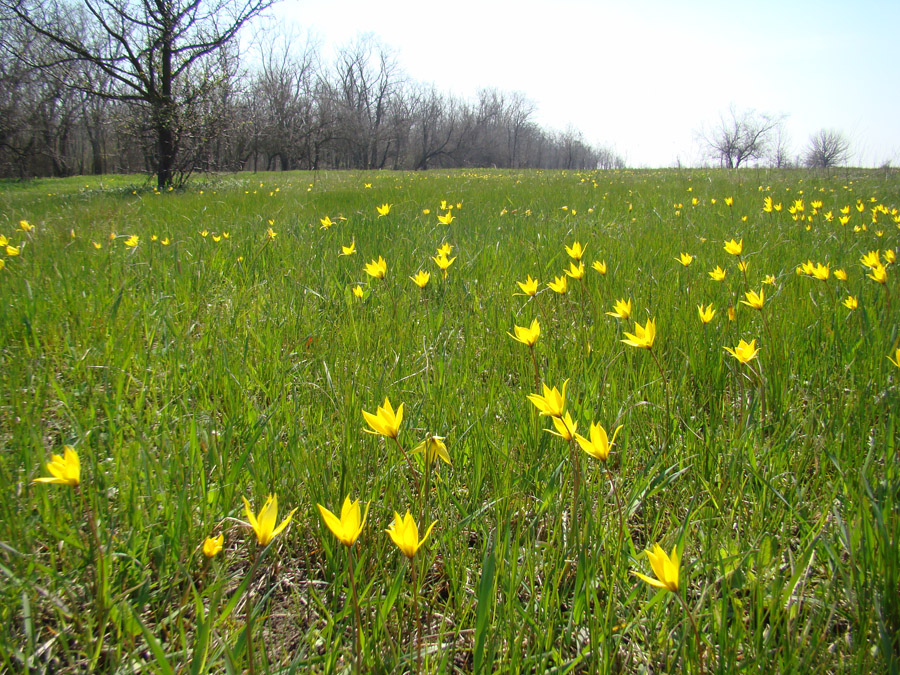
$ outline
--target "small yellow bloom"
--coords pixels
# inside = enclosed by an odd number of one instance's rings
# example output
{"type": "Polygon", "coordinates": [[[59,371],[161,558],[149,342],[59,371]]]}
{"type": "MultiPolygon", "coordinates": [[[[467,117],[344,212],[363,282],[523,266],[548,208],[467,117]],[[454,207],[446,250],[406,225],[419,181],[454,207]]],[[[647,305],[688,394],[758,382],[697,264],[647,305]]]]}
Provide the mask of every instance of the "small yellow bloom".
{"type": "Polygon", "coordinates": [[[635,323],[635,333],[631,333],[625,332],[624,334],[627,339],[621,341],[624,343],[637,348],[651,349],[654,342],[656,333],[655,320],[650,318],[643,327],[639,324],[635,323]]]}
{"type": "Polygon", "coordinates": [[[391,205],[387,203],[385,203],[380,206],[375,207],[379,217],[382,217],[388,215],[390,211],[391,205]]]}
{"type": "Polygon", "coordinates": [[[438,256],[442,256],[446,257],[449,256],[452,251],[453,247],[449,242],[444,242],[436,251],[438,256]]]}
{"type": "Polygon", "coordinates": [[[858,309],[858,299],[854,296],[849,296],[843,300],[842,303],[846,308],[852,311],[858,309]]]}
{"type": "Polygon", "coordinates": [[[443,437],[440,437],[428,434],[425,439],[410,451],[414,454],[422,452],[425,456],[426,462],[430,464],[434,462],[439,458],[447,464],[451,465],[450,457],[443,437]]]}
{"type": "Polygon", "coordinates": [[[711,279],[715,281],[723,281],[726,275],[726,271],[717,265],[716,268],[708,273],[711,279]]]}
{"type": "Polygon", "coordinates": [[[364,294],[363,291],[362,287],[360,285],[356,285],[353,289],[352,293],[353,291],[354,296],[358,298],[358,299],[362,299],[364,294]]]}
{"type": "Polygon", "coordinates": [[[767,195],[764,199],[763,211],[770,214],[773,210],[773,201],[771,197],[767,195]]]}
{"type": "Polygon", "coordinates": [[[573,441],[577,427],[577,423],[572,420],[569,411],[562,417],[552,417],[553,424],[556,430],[549,429],[545,429],[546,432],[556,435],[567,441],[573,441]]]}
{"type": "Polygon", "coordinates": [[[620,299],[615,302],[614,308],[612,312],[607,312],[606,314],[615,318],[626,320],[631,316],[632,308],[632,303],[631,299],[626,300],[624,299],[620,299]]]}
{"type": "Polygon", "coordinates": [[[287,527],[297,509],[292,510],[288,516],[276,527],[278,507],[277,502],[277,495],[269,495],[258,515],[254,515],[250,503],[246,498],[242,497],[245,507],[245,513],[248,519],[248,525],[254,530],[259,545],[266,546],[281,532],[287,527]]]}
{"type": "Polygon", "coordinates": [[[890,264],[894,263],[896,259],[896,255],[894,249],[886,249],[883,256],[886,264],[890,264]]]}
{"type": "Polygon", "coordinates": [[[748,343],[742,339],[739,342],[738,346],[733,349],[725,346],[724,349],[735,357],[741,364],[745,364],[754,359],[758,354],[759,350],[755,346],[756,341],[755,339],[748,343]]]}
{"type": "Polygon", "coordinates": [[[887,278],[887,272],[885,267],[879,264],[878,266],[871,268],[871,272],[867,276],[877,282],[882,284],[886,284],[887,278]]]}
{"type": "Polygon", "coordinates": [[[381,255],[377,261],[373,260],[366,264],[364,268],[364,271],[371,276],[378,279],[384,279],[386,274],[387,268],[386,262],[381,255]]]}
{"type": "Polygon", "coordinates": [[[456,259],[456,257],[450,258],[448,259],[445,255],[440,255],[432,258],[435,263],[442,270],[444,278],[445,276],[446,278],[448,269],[456,259]]]}
{"type": "Polygon", "coordinates": [[[749,270],[749,264],[747,260],[742,260],[738,262],[738,266],[739,270],[745,273],[749,270]]]}
{"type": "Polygon", "coordinates": [[[359,500],[351,502],[348,494],[343,503],[340,518],[320,504],[316,504],[326,525],[342,544],[349,547],[354,545],[364,527],[370,505],[367,502],[365,514],[361,514],[359,500]]]}
{"type": "Polygon", "coordinates": [[[1,234],[0,235],[0,248],[5,247],[7,246],[9,242],[8,238],[1,234]]]}
{"type": "Polygon", "coordinates": [[[728,197],[724,198],[724,203],[729,207],[733,205],[733,197],[728,197]]]}
{"type": "Polygon", "coordinates": [[[426,271],[419,270],[416,275],[409,277],[419,288],[424,289],[430,281],[430,273],[426,271]]]}
{"type": "Polygon", "coordinates": [[[450,225],[454,219],[452,212],[448,210],[445,214],[437,216],[439,223],[445,225],[450,225]]]}
{"type": "Polygon", "coordinates": [[[224,542],[224,534],[220,533],[217,537],[207,537],[204,542],[202,548],[204,556],[211,558],[215,556],[222,551],[224,542]]]}
{"type": "Polygon", "coordinates": [[[557,293],[562,294],[566,294],[568,289],[567,281],[567,277],[563,275],[559,277],[554,277],[554,282],[548,282],[548,286],[557,293]]]}
{"type": "Polygon", "coordinates": [[[365,432],[384,436],[390,438],[396,439],[398,436],[403,417],[403,404],[401,403],[395,412],[388,398],[386,397],[383,406],[378,407],[374,415],[363,410],[362,413],[371,430],[364,429],[365,432]]]}
{"type": "Polygon", "coordinates": [[[209,231],[205,229],[201,231],[200,232],[201,237],[205,238],[209,235],[209,231]]]}
{"type": "Polygon", "coordinates": [[[117,233],[115,232],[110,232],[109,236],[109,240],[112,241],[117,237],[117,233]]]}
{"type": "Polygon", "coordinates": [[[19,220],[19,228],[25,232],[29,232],[33,230],[34,226],[30,224],[27,220],[19,220]]]}
{"type": "Polygon", "coordinates": [[[743,240],[737,241],[733,238],[731,241],[725,242],[724,250],[731,255],[740,256],[742,253],[743,240]]]}
{"type": "Polygon", "coordinates": [[[137,246],[139,242],[139,237],[136,235],[132,235],[123,242],[126,247],[133,248],[137,246]]]}
{"type": "Polygon", "coordinates": [[[170,239],[167,237],[160,241],[161,245],[166,246],[168,246],[170,243],[170,239]]]}
{"type": "Polygon", "coordinates": [[[98,250],[102,248],[102,243],[94,241],[93,240],[92,244],[94,248],[98,250]]]}
{"type": "Polygon", "coordinates": [[[539,283],[538,280],[532,278],[529,274],[524,282],[517,282],[517,284],[526,296],[534,297],[536,295],[538,288],[539,283]]]}
{"type": "Polygon", "coordinates": [[[213,235],[212,237],[213,241],[217,243],[221,241],[222,240],[222,236],[220,235],[213,235]]]}
{"type": "Polygon", "coordinates": [[[15,257],[20,255],[20,247],[16,247],[11,245],[6,245],[6,252],[7,256],[11,257],[15,257]]]}
{"type": "Polygon", "coordinates": [[[700,320],[703,324],[707,324],[712,321],[716,311],[713,307],[712,303],[709,304],[705,310],[702,303],[698,307],[698,312],[700,320]]]}
{"type": "Polygon", "coordinates": [[[541,416],[559,417],[563,414],[565,406],[565,395],[568,379],[563,382],[561,393],[555,386],[553,389],[548,388],[546,384],[542,384],[543,390],[543,395],[537,394],[531,394],[526,397],[535,405],[541,416]]]}
{"type": "Polygon", "coordinates": [[[34,479],[34,483],[49,483],[67,485],[75,487],[79,485],[80,481],[80,461],[78,455],[72,446],[64,445],[64,455],[52,455],[51,461],[47,463],[46,468],[53,475],[50,477],[41,477],[34,479]]]}
{"type": "Polygon", "coordinates": [[[577,268],[574,262],[570,262],[570,266],[569,269],[565,270],[565,274],[573,278],[574,279],[579,280],[583,278],[585,273],[585,268],[583,263],[579,262],[577,268]]]}
{"type": "Polygon", "coordinates": [[[268,226],[266,233],[269,240],[273,240],[277,237],[277,232],[275,232],[271,226],[269,228],[268,226]]]}
{"type": "Polygon", "coordinates": [[[606,461],[615,442],[615,438],[624,425],[620,425],[615,429],[611,439],[609,439],[606,431],[601,425],[592,423],[590,429],[590,441],[578,434],[575,435],[575,439],[583,450],[588,454],[601,461],[606,461]]]}
{"type": "Polygon", "coordinates": [[[586,247],[582,247],[579,241],[575,241],[571,247],[564,245],[566,252],[570,257],[576,261],[580,261],[584,254],[586,247]]]}
{"type": "Polygon", "coordinates": [[[514,325],[514,329],[515,335],[508,333],[507,334],[514,339],[530,347],[532,347],[538,340],[540,333],[540,327],[536,318],[531,323],[530,327],[521,327],[517,325],[514,325]]]}
{"type": "Polygon", "coordinates": [[[432,211],[428,208],[424,208],[421,212],[425,215],[429,215],[431,212],[432,211]]]}
{"type": "Polygon", "coordinates": [[[746,300],[741,300],[740,302],[755,309],[760,310],[763,308],[764,302],[764,290],[761,288],[758,294],[752,290],[745,292],[745,296],[746,300]]]}
{"type": "Polygon", "coordinates": [[[875,251],[870,251],[861,258],[862,265],[869,268],[873,268],[881,265],[880,250],[873,250],[875,251]]]}
{"type": "Polygon", "coordinates": [[[334,223],[329,216],[323,217],[325,218],[320,219],[321,227],[320,229],[327,229],[334,225],[334,223]]]}
{"type": "Polygon", "coordinates": [[[775,279],[774,275],[766,275],[762,283],[768,285],[775,285],[775,279]]]}
{"type": "Polygon", "coordinates": [[[338,255],[348,256],[352,255],[356,253],[355,240],[353,240],[349,246],[341,245],[341,253],[338,255]]]}
{"type": "Polygon", "coordinates": [[[435,520],[428,528],[424,536],[420,541],[418,538],[418,528],[414,520],[408,510],[405,517],[401,517],[396,511],[394,520],[386,531],[391,539],[405,556],[411,560],[420,548],[428,538],[433,528],[437,521],[435,520]]]}
{"type": "Polygon", "coordinates": [[[672,592],[677,592],[679,583],[680,562],[676,545],[672,550],[671,556],[667,554],[658,543],[654,545],[653,551],[647,550],[646,553],[652,569],[656,577],[655,579],[638,572],[632,573],[647,583],[653,586],[666,589],[672,592]]]}
{"type": "Polygon", "coordinates": [[[694,258],[693,256],[687,253],[682,252],[679,258],[676,258],[676,260],[686,267],[690,265],[693,262],[694,258]]]}
{"type": "Polygon", "coordinates": [[[607,271],[607,265],[605,261],[601,262],[602,261],[594,261],[592,266],[596,271],[602,275],[606,275],[607,271]]]}

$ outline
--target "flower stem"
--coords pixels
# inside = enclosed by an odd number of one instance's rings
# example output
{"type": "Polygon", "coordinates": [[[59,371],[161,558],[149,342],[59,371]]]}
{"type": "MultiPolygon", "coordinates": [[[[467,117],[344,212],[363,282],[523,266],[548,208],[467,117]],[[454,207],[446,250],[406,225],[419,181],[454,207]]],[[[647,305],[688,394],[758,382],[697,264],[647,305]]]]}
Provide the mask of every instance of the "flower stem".
{"type": "Polygon", "coordinates": [[[355,641],[356,651],[356,672],[361,674],[362,652],[361,641],[362,627],[362,623],[357,594],[354,569],[354,565],[352,553],[352,546],[347,546],[349,571],[352,599],[356,621],[355,641]]]}
{"type": "Polygon", "coordinates": [[[573,536],[571,540],[574,545],[578,545],[582,539],[580,531],[578,527],[579,503],[579,497],[581,477],[580,466],[580,458],[577,449],[574,435],[570,441],[570,458],[573,465],[573,486],[572,505],[570,515],[571,525],[571,529],[573,536]]]}
{"type": "Polygon", "coordinates": [[[246,615],[245,619],[246,625],[246,637],[248,660],[248,671],[251,675],[255,674],[254,656],[252,636],[252,589],[253,579],[256,568],[256,551],[254,546],[251,553],[250,568],[248,573],[249,579],[245,590],[246,600],[246,615]]]}
{"type": "Polygon", "coordinates": [[[418,580],[417,567],[415,558],[410,558],[410,562],[412,570],[413,580],[413,588],[412,605],[415,616],[417,629],[415,646],[416,656],[416,672],[421,673],[421,646],[422,634],[421,617],[418,610],[418,580]]]}
{"type": "Polygon", "coordinates": [[[701,647],[701,642],[698,628],[692,614],[685,601],[681,596],[680,592],[674,592],[688,617],[693,629],[700,670],[701,675],[705,672],[704,667],[703,653],[701,647]]]}
{"type": "Polygon", "coordinates": [[[535,392],[540,392],[540,375],[538,365],[534,348],[534,345],[529,345],[530,352],[533,364],[534,370],[535,392]]]}
{"type": "Polygon", "coordinates": [[[415,468],[409,456],[403,448],[399,441],[396,435],[393,439],[403,456],[406,460],[408,464],[409,468],[414,480],[415,486],[417,493],[419,493],[419,484],[418,477],[416,473],[415,468]]]}
{"type": "Polygon", "coordinates": [[[655,362],[662,378],[664,383],[666,407],[666,441],[667,443],[671,432],[671,422],[670,397],[668,383],[666,376],[656,355],[651,348],[649,351],[655,362]]]}

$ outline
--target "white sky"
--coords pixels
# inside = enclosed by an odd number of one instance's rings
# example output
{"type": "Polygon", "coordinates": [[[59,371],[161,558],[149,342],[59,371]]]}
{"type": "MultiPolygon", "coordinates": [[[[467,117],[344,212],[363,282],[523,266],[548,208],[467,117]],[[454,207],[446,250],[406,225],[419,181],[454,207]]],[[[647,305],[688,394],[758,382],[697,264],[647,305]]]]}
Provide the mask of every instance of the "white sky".
{"type": "Polygon", "coordinates": [[[800,154],[810,134],[824,127],[842,130],[852,142],[854,163],[877,166],[888,160],[900,165],[900,55],[897,38],[900,27],[900,0],[816,1],[653,0],[626,2],[579,0],[457,0],[451,3],[422,0],[284,0],[272,10],[281,21],[319,36],[326,54],[363,33],[372,33],[386,46],[393,49],[403,70],[413,79],[436,84],[439,89],[470,98],[481,86],[522,92],[537,104],[536,122],[560,131],[570,124],[583,132],[587,141],[612,147],[632,166],[672,166],[678,157],[686,165],[703,161],[695,132],[704,124],[711,126],[730,105],[787,116],[786,127],[794,154],[800,154]]]}

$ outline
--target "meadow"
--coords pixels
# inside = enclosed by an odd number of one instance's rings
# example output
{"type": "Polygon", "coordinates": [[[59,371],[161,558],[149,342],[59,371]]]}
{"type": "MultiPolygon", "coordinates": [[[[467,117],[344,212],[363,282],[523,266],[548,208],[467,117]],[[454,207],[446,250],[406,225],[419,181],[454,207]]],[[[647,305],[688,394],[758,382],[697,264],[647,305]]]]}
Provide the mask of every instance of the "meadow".
{"type": "Polygon", "coordinates": [[[195,180],[186,190],[161,193],[126,176],[0,183],[0,668],[9,672],[692,672],[897,672],[900,667],[900,273],[900,178],[894,173],[846,169],[833,173],[701,170],[580,172],[453,171],[250,174],[195,180]]]}

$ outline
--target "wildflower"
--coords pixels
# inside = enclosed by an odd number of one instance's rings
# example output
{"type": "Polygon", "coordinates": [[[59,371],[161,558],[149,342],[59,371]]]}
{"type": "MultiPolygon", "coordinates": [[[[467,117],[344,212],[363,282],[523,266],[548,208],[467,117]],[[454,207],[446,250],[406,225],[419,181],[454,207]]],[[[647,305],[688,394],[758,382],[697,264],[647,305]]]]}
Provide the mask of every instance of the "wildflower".
{"type": "Polygon", "coordinates": [[[548,282],[548,286],[557,293],[562,294],[566,294],[568,289],[567,282],[567,277],[563,275],[559,277],[554,277],[554,282],[548,282]]]}
{"type": "Polygon", "coordinates": [[[27,220],[19,220],[19,228],[24,232],[29,232],[33,230],[34,226],[30,224],[27,220]]]}
{"type": "Polygon", "coordinates": [[[321,229],[327,229],[334,225],[334,223],[328,215],[320,220],[321,225],[321,229]]]}
{"type": "Polygon", "coordinates": [[[164,246],[168,246],[170,243],[170,239],[167,237],[160,241],[160,243],[164,246]]]}
{"type": "Polygon", "coordinates": [[[767,195],[764,199],[763,211],[770,214],[773,210],[773,201],[771,197],[767,195]]]}
{"type": "Polygon", "coordinates": [[[351,502],[348,495],[344,500],[341,510],[340,518],[320,504],[316,504],[323,520],[328,528],[344,546],[353,546],[363,529],[368,514],[369,504],[367,504],[365,514],[361,514],[359,500],[351,502]]]}
{"type": "Polygon", "coordinates": [[[446,257],[449,256],[452,251],[453,247],[450,243],[444,242],[437,250],[437,255],[446,257]]]}
{"type": "Polygon", "coordinates": [[[652,551],[648,550],[646,552],[656,579],[647,576],[638,572],[632,573],[647,583],[653,586],[666,589],[672,592],[678,592],[680,562],[676,545],[672,550],[671,556],[667,554],[657,542],[652,551]]]}
{"type": "Polygon", "coordinates": [[[220,533],[217,537],[207,537],[204,542],[202,548],[204,556],[211,558],[215,556],[222,551],[224,542],[224,534],[220,533]]]}
{"type": "Polygon", "coordinates": [[[538,288],[539,283],[538,280],[532,278],[530,274],[529,274],[524,282],[517,282],[517,284],[526,296],[534,297],[536,295],[538,288]]]}
{"type": "Polygon", "coordinates": [[[102,248],[102,243],[94,241],[93,240],[92,244],[94,248],[98,250],[102,248]]]}
{"type": "Polygon", "coordinates": [[[736,315],[735,309],[733,306],[729,306],[727,310],[727,313],[729,321],[735,321],[736,315]]]}
{"type": "Polygon", "coordinates": [[[357,298],[362,299],[364,294],[363,293],[362,287],[360,285],[356,285],[353,289],[353,293],[357,298]]]}
{"type": "Polygon", "coordinates": [[[854,296],[849,296],[843,300],[842,303],[846,308],[852,311],[858,309],[858,299],[854,296]]]}
{"type": "Polygon", "coordinates": [[[530,347],[532,347],[538,340],[540,333],[540,327],[536,318],[531,323],[530,327],[521,327],[514,324],[514,329],[515,335],[508,333],[514,339],[530,347]]]}
{"type": "Polygon", "coordinates": [[[20,255],[20,247],[16,247],[11,245],[6,245],[6,252],[7,256],[11,257],[15,257],[20,255]]]}
{"type": "Polygon", "coordinates": [[[275,232],[271,226],[269,228],[268,226],[266,233],[269,240],[273,240],[277,237],[277,232],[275,232]]]}
{"type": "Polygon", "coordinates": [[[886,284],[887,279],[887,275],[886,268],[879,264],[878,266],[871,268],[871,272],[867,276],[877,282],[882,284],[886,284]]]}
{"type": "Polygon", "coordinates": [[[445,278],[446,278],[448,269],[456,259],[455,257],[448,259],[445,255],[440,255],[432,258],[433,260],[442,271],[445,278]]]}
{"type": "Polygon", "coordinates": [[[894,359],[889,354],[888,357],[889,361],[899,368],[900,368],[900,347],[895,349],[894,359]]]}
{"type": "Polygon", "coordinates": [[[576,267],[574,262],[570,262],[570,266],[569,269],[565,270],[565,274],[577,280],[582,279],[585,273],[585,268],[583,263],[579,262],[578,266],[576,267]]]}
{"type": "Polygon", "coordinates": [[[421,270],[414,276],[409,277],[419,288],[424,289],[429,282],[430,278],[430,273],[426,271],[421,270]]]}
{"type": "Polygon", "coordinates": [[[205,229],[201,231],[200,232],[201,237],[205,238],[209,235],[209,231],[205,229]]]}
{"type": "Polygon", "coordinates": [[[366,264],[364,268],[364,271],[371,276],[378,279],[384,279],[386,274],[387,267],[386,262],[380,255],[377,261],[373,260],[366,264]]]}
{"type": "Polygon", "coordinates": [[[1,234],[0,235],[0,248],[5,247],[7,246],[9,242],[8,238],[1,234]]]}
{"type": "Polygon", "coordinates": [[[896,255],[894,249],[886,249],[883,256],[886,264],[890,264],[894,263],[896,259],[896,255]]]}
{"type": "Polygon", "coordinates": [[[367,433],[371,433],[395,439],[398,437],[400,427],[403,417],[403,404],[401,403],[395,412],[388,398],[386,397],[383,406],[378,407],[377,411],[374,415],[363,410],[362,413],[371,430],[364,429],[367,433]]]}
{"type": "Polygon", "coordinates": [[[687,253],[682,252],[679,258],[676,258],[676,260],[686,267],[690,265],[693,262],[694,258],[693,256],[687,253]]]}
{"type": "Polygon", "coordinates": [[[723,281],[726,275],[726,271],[717,265],[716,268],[708,273],[711,279],[715,281],[723,281]]]}
{"type": "Polygon", "coordinates": [[[246,498],[242,497],[249,526],[255,531],[259,545],[266,546],[281,532],[287,527],[297,509],[292,510],[286,518],[276,527],[278,507],[277,502],[277,495],[269,495],[264,505],[257,516],[254,515],[249,502],[246,498]]]}
{"type": "Polygon", "coordinates": [[[743,241],[742,239],[738,242],[733,239],[730,241],[726,242],[724,246],[724,250],[728,253],[732,255],[739,256],[742,254],[742,247],[743,241]]]}
{"type": "Polygon", "coordinates": [[[740,260],[738,264],[738,267],[741,272],[745,273],[748,271],[749,265],[748,261],[744,260],[740,260]]]}
{"type": "Polygon", "coordinates": [[[220,235],[213,235],[212,237],[213,241],[217,243],[221,241],[222,240],[222,236],[220,235]]]}
{"type": "Polygon", "coordinates": [[[562,438],[566,441],[573,441],[577,427],[577,423],[572,420],[569,412],[566,412],[564,417],[553,417],[552,420],[556,431],[549,429],[545,429],[546,432],[556,435],[562,438]]]}
{"type": "Polygon", "coordinates": [[[341,252],[339,255],[349,256],[355,254],[356,252],[355,244],[355,240],[351,241],[351,245],[347,246],[341,245],[341,252]]]}
{"type": "Polygon", "coordinates": [[[861,258],[862,265],[869,268],[873,268],[881,264],[880,255],[880,250],[873,250],[875,251],[870,251],[861,258]]]}
{"type": "Polygon", "coordinates": [[[388,215],[390,211],[391,205],[387,203],[385,203],[380,206],[376,207],[376,210],[379,216],[382,217],[388,215]]]}
{"type": "Polygon", "coordinates": [[[764,290],[761,288],[758,294],[752,290],[745,292],[746,300],[741,300],[740,302],[755,309],[760,310],[763,308],[764,302],[764,290]]]}
{"type": "Polygon", "coordinates": [[[49,483],[67,485],[75,487],[79,485],[80,481],[80,461],[78,455],[72,446],[64,445],[64,455],[52,455],[51,461],[47,463],[46,468],[53,475],[50,477],[41,477],[34,479],[34,483],[49,483]]]}
{"type": "Polygon", "coordinates": [[[738,346],[733,349],[725,346],[724,349],[735,357],[741,364],[745,364],[757,357],[759,349],[755,347],[756,340],[755,339],[748,343],[742,339],[739,342],[738,346]]]}
{"type": "Polygon", "coordinates": [[[412,453],[415,454],[420,452],[424,453],[427,463],[432,463],[439,458],[450,466],[451,464],[450,457],[446,446],[444,442],[444,437],[440,437],[428,434],[425,439],[412,449],[412,453]]]}
{"type": "Polygon", "coordinates": [[[602,261],[594,261],[592,266],[596,271],[602,275],[606,275],[607,271],[607,265],[605,261],[601,262],[602,261]]]}
{"type": "Polygon", "coordinates": [[[768,285],[775,285],[775,279],[774,275],[766,275],[762,283],[768,285]]]}
{"type": "Polygon", "coordinates": [[[820,263],[817,263],[816,267],[811,271],[811,275],[817,279],[823,281],[827,281],[830,275],[830,271],[829,267],[824,265],[820,263]]]}
{"type": "Polygon", "coordinates": [[[565,395],[568,379],[563,382],[561,393],[555,386],[553,389],[548,388],[546,384],[542,384],[543,390],[543,395],[535,394],[530,394],[526,397],[535,405],[541,416],[560,417],[563,413],[565,405],[565,395]]]}
{"type": "Polygon", "coordinates": [[[396,511],[394,520],[386,531],[392,540],[407,558],[412,559],[427,539],[437,521],[435,520],[428,528],[424,536],[420,541],[418,538],[418,528],[414,520],[409,511],[407,511],[405,517],[401,517],[396,511]]]}
{"type": "Polygon", "coordinates": [[[709,304],[705,310],[702,303],[698,307],[698,312],[700,320],[703,324],[707,324],[712,321],[716,311],[713,307],[712,303],[709,304]]]}
{"type": "Polygon", "coordinates": [[[724,197],[724,202],[727,206],[731,207],[733,204],[733,197],[724,197]]]}
{"type": "Polygon", "coordinates": [[[626,320],[630,317],[632,310],[632,303],[631,299],[626,300],[620,299],[616,301],[612,312],[607,312],[606,314],[622,320],[626,320]]]}
{"type": "Polygon", "coordinates": [[[628,339],[622,340],[623,343],[638,348],[652,349],[656,333],[655,320],[650,318],[643,327],[639,324],[635,323],[635,334],[626,332],[624,336],[628,339]]]}
{"type": "Polygon", "coordinates": [[[437,216],[439,223],[445,225],[450,225],[454,219],[452,211],[448,210],[445,214],[437,216]]]}
{"type": "Polygon", "coordinates": [[[137,246],[140,238],[136,235],[132,235],[127,239],[125,240],[124,244],[126,247],[133,248],[137,246]]]}
{"type": "Polygon", "coordinates": [[[571,247],[564,245],[566,252],[570,257],[576,261],[581,261],[585,251],[586,247],[582,247],[579,241],[575,241],[571,247]]]}
{"type": "Polygon", "coordinates": [[[615,429],[611,439],[609,439],[606,431],[601,425],[592,423],[590,429],[590,441],[579,434],[575,434],[575,439],[585,452],[595,458],[601,461],[606,461],[618,433],[624,426],[620,425],[615,429]]]}

